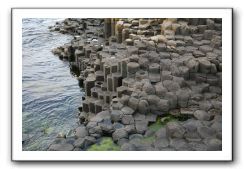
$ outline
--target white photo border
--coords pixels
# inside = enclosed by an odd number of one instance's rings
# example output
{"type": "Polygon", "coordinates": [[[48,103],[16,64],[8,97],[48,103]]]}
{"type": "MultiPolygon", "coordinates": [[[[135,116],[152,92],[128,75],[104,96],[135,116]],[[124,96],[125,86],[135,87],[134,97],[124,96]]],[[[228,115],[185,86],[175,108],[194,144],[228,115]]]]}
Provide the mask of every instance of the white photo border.
{"type": "Polygon", "coordinates": [[[179,9],[160,8],[78,8],[12,8],[11,13],[12,24],[11,26],[12,32],[11,36],[12,40],[11,46],[12,72],[12,109],[12,148],[11,159],[14,161],[233,161],[233,136],[232,131],[233,127],[232,115],[233,111],[232,104],[233,103],[232,96],[232,84],[233,80],[232,75],[233,71],[232,66],[232,14],[233,10],[230,8],[205,9],[201,8],[177,8],[179,9]],[[222,72],[222,131],[222,151],[63,151],[59,152],[51,151],[22,151],[22,18],[222,18],[222,63],[223,67],[222,72]]]}

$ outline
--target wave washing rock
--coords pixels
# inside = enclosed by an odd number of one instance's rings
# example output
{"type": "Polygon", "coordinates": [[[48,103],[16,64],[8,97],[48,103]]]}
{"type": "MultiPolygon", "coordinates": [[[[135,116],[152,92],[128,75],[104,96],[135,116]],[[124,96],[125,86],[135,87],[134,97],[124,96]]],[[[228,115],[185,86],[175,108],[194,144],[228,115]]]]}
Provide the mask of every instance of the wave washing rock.
{"type": "Polygon", "coordinates": [[[122,151],[151,151],[155,150],[168,151],[205,151],[210,150],[218,151],[222,149],[222,124],[221,120],[222,106],[222,45],[221,19],[206,19],[202,18],[184,19],[121,19],[117,18],[95,19],[87,19],[69,18],[49,28],[50,30],[73,35],[74,39],[69,43],[52,50],[54,54],[63,59],[68,59],[72,70],[76,72],[80,86],[84,88],[86,95],[79,110],[79,120],[82,126],[75,129],[74,137],[57,138],[50,146],[49,150],[53,151],[64,150],[85,150],[91,145],[95,144],[104,137],[111,137],[122,151]],[[161,122],[156,120],[164,117],[161,122]]]}

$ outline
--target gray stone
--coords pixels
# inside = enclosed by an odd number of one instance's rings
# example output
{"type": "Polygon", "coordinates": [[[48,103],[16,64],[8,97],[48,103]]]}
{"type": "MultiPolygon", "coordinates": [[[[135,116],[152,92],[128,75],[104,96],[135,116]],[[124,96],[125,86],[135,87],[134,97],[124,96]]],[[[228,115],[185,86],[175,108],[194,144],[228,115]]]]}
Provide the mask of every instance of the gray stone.
{"type": "Polygon", "coordinates": [[[135,111],[131,108],[127,106],[124,106],[121,110],[124,115],[130,115],[134,114],[135,111]]]}
{"type": "Polygon", "coordinates": [[[131,74],[135,74],[139,69],[139,65],[140,66],[138,63],[134,62],[129,62],[127,65],[127,73],[130,77],[131,74]]]}
{"type": "Polygon", "coordinates": [[[182,126],[188,131],[191,132],[195,132],[196,131],[198,127],[202,126],[202,123],[200,121],[193,119],[188,119],[188,120],[183,122],[182,126]]]}
{"type": "Polygon", "coordinates": [[[196,110],[194,113],[194,117],[199,120],[205,120],[205,121],[210,119],[210,115],[205,111],[201,110],[196,110]]]}
{"type": "Polygon", "coordinates": [[[133,124],[128,124],[130,125],[125,125],[125,128],[124,129],[129,133],[127,134],[132,134],[136,133],[135,125],[133,124]]]}
{"type": "Polygon", "coordinates": [[[110,113],[108,112],[110,111],[103,111],[97,114],[89,120],[91,121],[89,122],[100,122],[106,119],[110,119],[111,117],[110,113]]]}
{"type": "Polygon", "coordinates": [[[116,122],[114,124],[113,122],[113,127],[115,130],[120,129],[125,127],[123,124],[116,122]]]}
{"type": "Polygon", "coordinates": [[[74,142],[74,146],[77,148],[83,148],[85,142],[85,138],[79,138],[74,142]]]}
{"type": "Polygon", "coordinates": [[[148,113],[149,109],[149,105],[147,101],[145,100],[140,100],[138,106],[138,111],[142,114],[144,114],[148,113]]]}
{"type": "Polygon", "coordinates": [[[96,143],[96,139],[93,137],[91,136],[87,136],[83,139],[85,140],[84,143],[83,147],[86,148],[91,145],[96,143]]]}
{"type": "Polygon", "coordinates": [[[153,114],[149,113],[151,114],[147,114],[146,116],[146,120],[149,122],[156,122],[157,118],[157,115],[153,114]]]}
{"type": "Polygon", "coordinates": [[[170,109],[173,109],[177,107],[177,95],[176,97],[175,93],[171,92],[167,92],[165,95],[164,99],[168,100],[169,102],[170,109]]]}
{"type": "Polygon", "coordinates": [[[136,151],[136,147],[132,144],[128,143],[126,143],[122,145],[121,148],[122,151],[136,151]]]}
{"type": "Polygon", "coordinates": [[[205,58],[200,58],[199,61],[199,69],[201,73],[210,73],[211,69],[211,63],[205,58]]]}
{"type": "Polygon", "coordinates": [[[207,146],[207,150],[210,151],[221,151],[222,149],[222,141],[216,138],[212,138],[204,140],[205,145],[207,146]]]}
{"type": "Polygon", "coordinates": [[[215,129],[216,131],[221,132],[222,130],[222,122],[214,121],[214,122],[211,126],[211,128],[215,129]]]}
{"type": "Polygon", "coordinates": [[[49,147],[49,151],[72,151],[74,148],[75,147],[71,144],[53,144],[49,147]]]}
{"type": "Polygon", "coordinates": [[[205,144],[197,142],[190,142],[189,145],[194,151],[207,151],[207,146],[205,144]]]}
{"type": "Polygon", "coordinates": [[[193,51],[193,53],[194,57],[198,58],[199,57],[204,57],[206,55],[204,53],[198,50],[197,50],[193,51]]]}
{"type": "Polygon", "coordinates": [[[136,139],[142,139],[144,137],[140,134],[133,134],[129,136],[129,140],[136,139]]]}
{"type": "Polygon", "coordinates": [[[142,90],[146,92],[148,94],[155,94],[155,89],[151,83],[149,81],[147,84],[146,82],[143,86],[142,90]]]}
{"type": "Polygon", "coordinates": [[[185,139],[190,142],[197,142],[201,141],[201,138],[197,132],[187,131],[184,136],[185,139]]]}
{"type": "Polygon", "coordinates": [[[117,143],[120,147],[121,146],[126,143],[128,143],[128,139],[126,138],[122,138],[118,140],[117,143]]]}
{"type": "Polygon", "coordinates": [[[174,92],[180,89],[180,85],[176,82],[170,80],[167,80],[163,81],[164,88],[165,87],[166,87],[168,91],[173,92],[174,92]]]}
{"type": "Polygon", "coordinates": [[[135,124],[136,132],[142,134],[146,131],[148,126],[148,122],[146,121],[136,121],[135,124]]]}
{"type": "Polygon", "coordinates": [[[184,139],[171,139],[170,142],[170,146],[174,148],[179,151],[191,151],[191,148],[184,139]]]}
{"type": "Polygon", "coordinates": [[[155,140],[154,145],[156,149],[161,150],[163,148],[165,148],[169,146],[169,140],[166,138],[159,138],[155,140]]]}
{"type": "Polygon", "coordinates": [[[213,50],[213,48],[207,45],[202,45],[204,46],[200,46],[199,49],[201,51],[204,53],[212,52],[213,50]]]}
{"type": "Polygon", "coordinates": [[[156,85],[155,86],[156,95],[160,97],[160,98],[164,97],[166,92],[167,92],[167,89],[161,84],[163,83],[160,83],[156,85]]]}
{"type": "Polygon", "coordinates": [[[168,134],[173,138],[183,138],[185,131],[185,130],[179,123],[175,121],[170,121],[172,122],[168,122],[166,126],[167,135],[168,134]]]}
{"type": "Polygon", "coordinates": [[[182,108],[187,107],[190,95],[190,93],[186,90],[178,90],[176,93],[177,96],[178,106],[182,108]]]}
{"type": "Polygon", "coordinates": [[[206,100],[204,101],[200,101],[199,104],[199,108],[202,110],[209,111],[212,107],[212,106],[211,102],[210,102],[206,100]]]}
{"type": "Polygon", "coordinates": [[[162,71],[161,73],[161,77],[162,81],[167,80],[172,80],[173,78],[173,76],[172,76],[170,71],[162,71]]]}
{"type": "Polygon", "coordinates": [[[88,131],[87,131],[86,127],[82,126],[81,127],[77,127],[75,130],[75,136],[78,138],[82,138],[88,135],[88,131]]]}
{"type": "Polygon", "coordinates": [[[128,134],[126,130],[124,129],[119,129],[115,130],[115,131],[112,135],[112,137],[114,141],[118,141],[120,139],[124,138],[128,138],[128,134]]]}
{"type": "Polygon", "coordinates": [[[147,100],[148,98],[148,102],[150,106],[153,105],[157,105],[160,100],[160,98],[158,96],[154,95],[148,95],[147,100]]]}
{"type": "Polygon", "coordinates": [[[110,119],[107,119],[102,122],[98,124],[101,128],[103,132],[108,133],[112,133],[114,129],[113,130],[113,125],[110,119]]]}
{"type": "Polygon", "coordinates": [[[211,40],[213,36],[214,32],[213,30],[205,30],[204,33],[203,37],[204,35],[204,39],[211,40]]]}
{"type": "Polygon", "coordinates": [[[169,71],[170,69],[171,64],[171,60],[169,59],[161,59],[160,62],[161,69],[165,71],[169,71]]]}
{"type": "Polygon", "coordinates": [[[146,120],[146,116],[144,114],[136,113],[134,116],[135,121],[141,121],[146,120]]]}
{"type": "Polygon", "coordinates": [[[117,122],[121,120],[121,115],[122,117],[123,112],[119,110],[112,110],[111,113],[111,119],[113,122],[117,122]]]}
{"type": "Polygon", "coordinates": [[[216,133],[214,129],[206,126],[201,126],[197,128],[197,130],[199,134],[202,138],[206,138],[215,137],[216,133]]]}
{"type": "Polygon", "coordinates": [[[169,101],[164,99],[160,99],[160,100],[157,104],[158,110],[163,112],[167,112],[169,110],[170,104],[169,106],[169,101]]]}
{"type": "Polygon", "coordinates": [[[148,79],[148,72],[146,71],[140,70],[136,72],[135,79],[137,80],[148,79]]]}
{"type": "Polygon", "coordinates": [[[131,124],[135,123],[134,122],[134,119],[132,115],[123,115],[122,118],[121,122],[126,125],[131,124]]]}
{"type": "Polygon", "coordinates": [[[130,97],[129,101],[128,102],[128,106],[134,110],[137,110],[139,101],[140,100],[134,97],[130,97]]]}
{"type": "Polygon", "coordinates": [[[198,72],[199,66],[199,61],[198,63],[195,59],[191,59],[184,64],[189,68],[189,72],[191,73],[195,73],[198,72]]]}

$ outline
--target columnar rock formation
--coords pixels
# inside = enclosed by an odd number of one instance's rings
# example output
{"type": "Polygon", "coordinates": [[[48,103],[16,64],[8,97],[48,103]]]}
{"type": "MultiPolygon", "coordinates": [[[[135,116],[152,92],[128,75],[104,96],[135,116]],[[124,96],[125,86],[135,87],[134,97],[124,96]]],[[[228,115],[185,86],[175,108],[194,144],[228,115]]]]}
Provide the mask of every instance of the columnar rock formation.
{"type": "Polygon", "coordinates": [[[71,146],[67,138],[50,146],[50,150],[61,150],[63,146],[69,150],[82,150],[93,144],[103,136],[111,136],[116,144],[121,145],[121,150],[221,150],[222,138],[222,102],[222,52],[221,48],[222,44],[221,19],[206,19],[202,18],[182,19],[121,19],[108,18],[104,19],[67,19],[51,28],[51,30],[72,34],[74,38],[70,43],[53,50],[53,53],[69,60],[72,68],[78,69],[80,85],[85,88],[85,96],[80,109],[79,117],[82,127],[78,127],[74,135],[75,139],[71,146]],[[149,125],[156,122],[158,118],[162,118],[162,123],[169,114],[179,120],[171,121],[157,131],[150,130],[149,125]],[[142,142],[147,137],[154,137],[152,141],[142,142]]]}

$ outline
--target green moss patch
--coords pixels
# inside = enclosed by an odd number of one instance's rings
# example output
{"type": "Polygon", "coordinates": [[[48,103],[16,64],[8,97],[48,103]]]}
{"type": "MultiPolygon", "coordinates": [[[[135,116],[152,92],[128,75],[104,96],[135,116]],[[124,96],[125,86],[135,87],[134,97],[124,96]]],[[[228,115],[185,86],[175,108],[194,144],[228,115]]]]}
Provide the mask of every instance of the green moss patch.
{"type": "Polygon", "coordinates": [[[91,146],[86,150],[89,151],[120,151],[120,147],[113,142],[112,138],[108,137],[103,137],[100,142],[91,146]]]}
{"type": "Polygon", "coordinates": [[[163,127],[163,123],[162,125],[161,120],[159,117],[156,122],[152,124],[148,127],[149,129],[155,132],[161,128],[163,127]]]}
{"type": "Polygon", "coordinates": [[[143,143],[153,143],[155,141],[155,137],[153,136],[148,136],[150,137],[145,137],[140,141],[143,143]]]}

